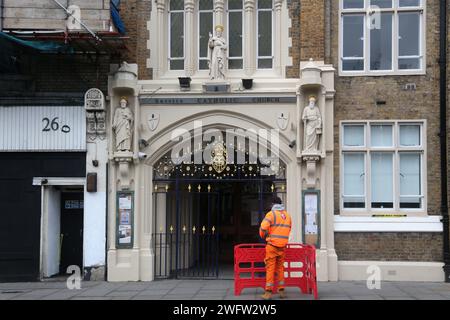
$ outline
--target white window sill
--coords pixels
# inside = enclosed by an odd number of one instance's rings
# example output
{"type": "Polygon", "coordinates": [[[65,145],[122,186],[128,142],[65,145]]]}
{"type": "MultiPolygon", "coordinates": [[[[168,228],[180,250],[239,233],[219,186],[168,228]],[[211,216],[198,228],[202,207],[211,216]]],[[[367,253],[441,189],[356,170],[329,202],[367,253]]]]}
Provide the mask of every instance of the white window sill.
{"type": "Polygon", "coordinates": [[[413,70],[407,71],[409,70],[401,71],[382,71],[378,72],[374,71],[373,72],[359,71],[344,71],[340,70],[339,72],[339,76],[342,77],[368,77],[389,76],[413,76],[418,75],[416,76],[426,75],[426,71],[424,70],[413,70]]]}
{"type": "Polygon", "coordinates": [[[411,217],[359,217],[334,215],[334,231],[337,232],[443,232],[443,226],[441,220],[442,216],[411,217]]]}

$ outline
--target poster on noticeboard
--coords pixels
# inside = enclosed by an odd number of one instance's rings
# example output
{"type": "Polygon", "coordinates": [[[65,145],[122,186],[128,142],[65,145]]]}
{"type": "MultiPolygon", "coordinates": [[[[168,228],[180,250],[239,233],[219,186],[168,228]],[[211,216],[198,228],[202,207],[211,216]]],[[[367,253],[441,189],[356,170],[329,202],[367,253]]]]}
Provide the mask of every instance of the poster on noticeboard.
{"type": "Polygon", "coordinates": [[[133,227],[134,193],[131,191],[118,191],[117,194],[117,244],[118,248],[131,248],[133,245],[133,227]]]}
{"type": "Polygon", "coordinates": [[[303,233],[303,243],[316,246],[316,248],[320,246],[320,190],[306,190],[302,192],[303,233]]]}

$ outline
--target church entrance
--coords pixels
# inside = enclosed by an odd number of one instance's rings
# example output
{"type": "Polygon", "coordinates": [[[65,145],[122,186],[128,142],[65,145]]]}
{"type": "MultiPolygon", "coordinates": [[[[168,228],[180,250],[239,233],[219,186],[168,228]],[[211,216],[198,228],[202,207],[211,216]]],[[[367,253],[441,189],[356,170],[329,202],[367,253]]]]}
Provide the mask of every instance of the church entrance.
{"type": "Polygon", "coordinates": [[[198,278],[207,279],[216,278],[229,279],[233,278],[233,270],[234,248],[236,244],[261,242],[259,235],[259,226],[266,213],[270,208],[272,198],[276,195],[286,201],[286,192],[285,165],[280,162],[278,170],[271,175],[261,175],[261,169],[265,166],[259,162],[255,164],[227,165],[222,173],[218,173],[207,164],[198,165],[188,164],[173,165],[168,154],[154,166],[153,189],[153,227],[152,246],[155,256],[154,264],[155,278],[198,278]]]}

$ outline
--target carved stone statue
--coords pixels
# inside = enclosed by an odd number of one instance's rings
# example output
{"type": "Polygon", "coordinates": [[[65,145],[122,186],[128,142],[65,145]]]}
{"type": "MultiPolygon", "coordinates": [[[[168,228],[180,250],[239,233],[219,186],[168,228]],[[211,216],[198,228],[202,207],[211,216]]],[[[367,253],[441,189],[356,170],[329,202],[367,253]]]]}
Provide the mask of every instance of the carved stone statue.
{"type": "Polygon", "coordinates": [[[131,151],[131,147],[133,131],[133,114],[128,106],[128,102],[126,97],[121,97],[120,102],[120,106],[116,110],[114,116],[113,125],[112,127],[115,133],[116,143],[116,151],[131,151]]]}
{"type": "Polygon", "coordinates": [[[225,79],[225,75],[224,71],[225,67],[227,45],[225,40],[222,36],[223,30],[223,26],[217,25],[215,28],[215,37],[209,32],[208,50],[208,54],[209,74],[211,80],[220,80],[225,79]]]}
{"type": "Polygon", "coordinates": [[[303,112],[302,119],[304,123],[304,140],[305,142],[303,152],[315,152],[319,151],[319,145],[320,137],[322,133],[322,120],[321,116],[320,111],[316,104],[316,100],[315,96],[309,96],[309,105],[304,108],[303,112]]]}

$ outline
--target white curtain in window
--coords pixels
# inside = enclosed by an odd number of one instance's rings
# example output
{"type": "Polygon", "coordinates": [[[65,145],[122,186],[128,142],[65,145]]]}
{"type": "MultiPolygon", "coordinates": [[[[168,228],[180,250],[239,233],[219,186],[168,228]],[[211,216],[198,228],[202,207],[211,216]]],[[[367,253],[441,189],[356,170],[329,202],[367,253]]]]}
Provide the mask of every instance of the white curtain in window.
{"type": "Polygon", "coordinates": [[[392,70],[392,37],[393,13],[381,13],[380,16],[381,16],[378,27],[375,27],[370,30],[370,70],[392,70]]]}
{"type": "Polygon", "coordinates": [[[418,125],[401,125],[400,128],[400,145],[403,146],[419,146],[420,144],[420,126],[418,125]]]}
{"type": "Polygon", "coordinates": [[[374,147],[391,147],[392,145],[392,125],[372,125],[371,128],[371,146],[374,147]]]}
{"type": "Polygon", "coordinates": [[[344,128],[344,145],[347,146],[364,146],[364,125],[345,125],[344,128]]]}
{"type": "Polygon", "coordinates": [[[208,49],[209,33],[212,33],[214,28],[213,23],[213,0],[200,0],[199,5],[199,59],[200,57],[199,64],[199,69],[208,69],[208,64],[207,57],[208,49]]]}
{"type": "Polygon", "coordinates": [[[228,32],[229,46],[229,63],[228,65],[229,69],[242,69],[243,67],[243,5],[242,0],[229,0],[228,5],[228,22],[229,28],[228,32]]]}
{"type": "Polygon", "coordinates": [[[371,154],[371,189],[372,203],[393,203],[393,153],[387,153],[375,152],[371,154]]]}
{"type": "Polygon", "coordinates": [[[404,196],[421,195],[421,188],[420,171],[421,163],[420,154],[416,153],[400,153],[400,196],[406,195],[404,196]]]}
{"type": "Polygon", "coordinates": [[[345,153],[344,156],[344,195],[351,196],[364,196],[365,171],[365,167],[364,163],[365,155],[364,153],[345,153]]]}

